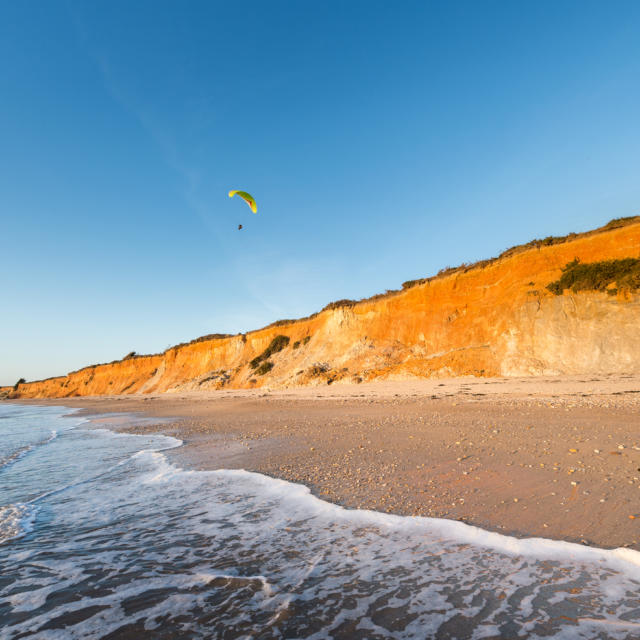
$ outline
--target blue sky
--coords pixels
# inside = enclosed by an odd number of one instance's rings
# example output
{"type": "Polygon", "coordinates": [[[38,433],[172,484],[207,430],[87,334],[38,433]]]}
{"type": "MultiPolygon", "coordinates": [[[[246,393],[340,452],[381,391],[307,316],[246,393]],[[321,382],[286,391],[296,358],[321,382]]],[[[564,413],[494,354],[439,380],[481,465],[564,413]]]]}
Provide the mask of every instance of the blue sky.
{"type": "Polygon", "coordinates": [[[538,237],[585,230],[640,211],[640,2],[279,2],[109,2],[4,2],[0,4],[0,301],[0,384],[44,377],[136,352],[155,352],[206,333],[247,331],[278,319],[307,315],[335,299],[364,297],[456,264],[493,256],[505,248],[538,237]],[[228,189],[248,189],[259,201],[257,217],[238,199],[227,199],[228,189]]]}

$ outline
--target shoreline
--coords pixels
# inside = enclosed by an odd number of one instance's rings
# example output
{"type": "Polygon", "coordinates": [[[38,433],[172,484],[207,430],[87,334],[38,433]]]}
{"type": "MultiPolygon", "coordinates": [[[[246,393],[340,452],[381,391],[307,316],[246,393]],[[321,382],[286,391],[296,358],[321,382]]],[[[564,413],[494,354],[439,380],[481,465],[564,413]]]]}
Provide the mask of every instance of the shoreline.
{"type": "Polygon", "coordinates": [[[592,545],[602,548],[627,547],[640,551],[640,376],[583,376],[571,378],[466,378],[377,382],[358,385],[337,385],[270,391],[265,389],[152,395],[13,400],[17,404],[56,405],[80,409],[97,426],[134,433],[160,433],[181,439],[184,445],[165,454],[185,469],[241,468],[305,485],[319,498],[349,508],[360,508],[401,515],[416,515],[459,520],[486,530],[519,537],[540,537],[592,545]],[[114,419],[102,414],[140,414],[141,419],[114,419]]]}

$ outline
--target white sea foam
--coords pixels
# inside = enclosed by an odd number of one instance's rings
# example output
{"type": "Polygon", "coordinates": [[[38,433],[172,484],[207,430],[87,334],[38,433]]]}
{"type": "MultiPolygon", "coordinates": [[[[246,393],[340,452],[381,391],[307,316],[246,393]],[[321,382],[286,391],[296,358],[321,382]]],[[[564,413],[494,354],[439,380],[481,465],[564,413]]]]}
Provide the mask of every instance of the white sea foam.
{"type": "Polygon", "coordinates": [[[43,515],[34,534],[0,547],[0,563],[11,578],[0,590],[0,618],[6,638],[35,632],[39,638],[97,638],[126,631],[131,637],[224,638],[428,638],[616,638],[628,640],[637,636],[640,613],[640,553],[625,549],[607,551],[542,539],[516,539],[453,521],[402,517],[361,510],[347,510],[314,497],[306,487],[244,471],[185,471],[170,462],[162,451],[180,441],[92,432],[79,442],[86,456],[97,456],[93,473],[38,500],[43,515]]]}
{"type": "MultiPolygon", "coordinates": [[[[153,440],[155,446],[151,449],[145,449],[140,451],[141,454],[144,451],[163,451],[179,447],[183,444],[183,441],[174,437],[161,434],[153,434],[153,440]]],[[[132,434],[125,432],[119,432],[104,428],[92,427],[90,431],[93,433],[98,433],[110,438],[120,438],[127,439],[136,438],[148,440],[148,436],[137,434],[132,434]]]]}
{"type": "Polygon", "coordinates": [[[35,517],[38,509],[32,505],[18,503],[0,506],[0,545],[8,541],[22,536],[32,531],[35,517]]]}
{"type": "MultiPolygon", "coordinates": [[[[324,501],[312,495],[309,487],[242,470],[218,470],[211,473],[232,478],[246,478],[262,487],[269,493],[282,496],[289,504],[295,500],[307,509],[336,518],[346,518],[354,523],[411,531],[426,531],[432,535],[438,535],[457,543],[471,544],[495,550],[504,554],[530,557],[541,560],[552,560],[573,562],[604,563],[617,571],[622,571],[640,579],[640,552],[627,548],[619,548],[608,550],[544,538],[517,538],[486,530],[462,522],[444,519],[410,516],[400,516],[368,510],[351,510],[324,501]]],[[[166,476],[180,471],[164,461],[158,463],[166,476]]]]}

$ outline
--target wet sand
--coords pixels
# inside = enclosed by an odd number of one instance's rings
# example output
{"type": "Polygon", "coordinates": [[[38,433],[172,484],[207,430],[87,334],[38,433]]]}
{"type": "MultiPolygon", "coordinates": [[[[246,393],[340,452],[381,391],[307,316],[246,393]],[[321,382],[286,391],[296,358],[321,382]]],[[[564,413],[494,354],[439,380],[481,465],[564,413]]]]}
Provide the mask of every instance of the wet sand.
{"type": "Polygon", "coordinates": [[[562,539],[607,548],[625,546],[640,550],[640,376],[592,377],[572,378],[480,379],[389,381],[357,385],[337,385],[287,390],[228,390],[216,392],[23,401],[33,404],[61,404],[84,409],[87,414],[143,412],[151,420],[133,421],[127,416],[97,418],[97,424],[136,433],[157,432],[181,438],[185,445],[169,454],[179,465],[198,469],[243,468],[307,485],[315,495],[349,508],[366,508],[390,513],[451,518],[511,535],[562,539]]]}

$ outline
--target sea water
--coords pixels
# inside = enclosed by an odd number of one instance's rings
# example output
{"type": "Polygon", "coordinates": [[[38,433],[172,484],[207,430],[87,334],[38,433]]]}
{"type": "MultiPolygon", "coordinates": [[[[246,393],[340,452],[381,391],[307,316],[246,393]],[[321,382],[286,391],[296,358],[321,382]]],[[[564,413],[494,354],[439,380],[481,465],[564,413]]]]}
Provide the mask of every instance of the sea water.
{"type": "Polygon", "coordinates": [[[391,516],[368,511],[346,510],[313,497],[305,487],[244,471],[188,471],[171,464],[163,451],[181,445],[176,439],[160,436],[127,435],[89,428],[88,423],[63,408],[0,405],[0,638],[129,638],[133,639],[214,638],[457,638],[640,638],[640,554],[627,550],[607,551],[540,539],[518,540],[447,520],[391,516]]]}

